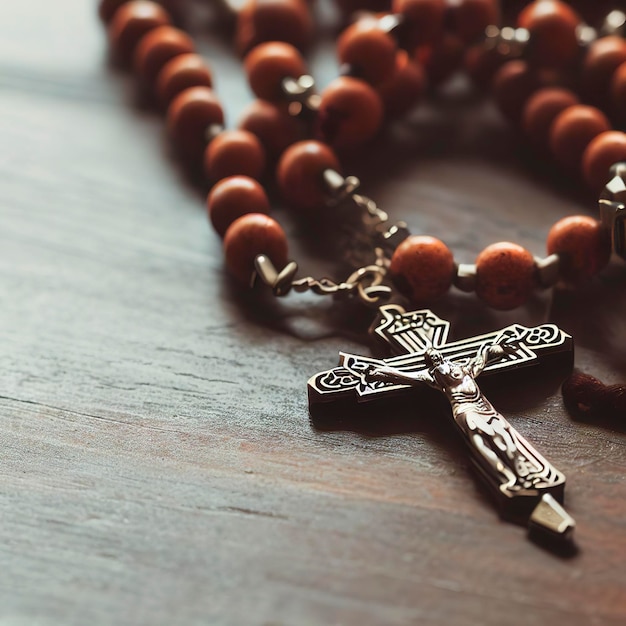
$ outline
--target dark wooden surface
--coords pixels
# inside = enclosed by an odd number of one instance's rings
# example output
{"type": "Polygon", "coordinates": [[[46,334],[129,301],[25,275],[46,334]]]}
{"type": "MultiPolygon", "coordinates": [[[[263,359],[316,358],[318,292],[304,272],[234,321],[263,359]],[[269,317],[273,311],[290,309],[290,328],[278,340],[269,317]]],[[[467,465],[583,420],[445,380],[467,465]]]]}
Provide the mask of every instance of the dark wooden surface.
{"type": "MultiPolygon", "coordinates": [[[[0,286],[2,294],[0,380],[0,508],[0,624],[149,624],[380,625],[623,624],[626,619],[626,438],[623,427],[576,423],[563,410],[557,373],[493,389],[493,401],[568,477],[567,506],[578,521],[579,555],[564,560],[526,541],[523,528],[501,522],[473,480],[462,448],[440,411],[419,412],[417,399],[372,417],[354,411],[343,421],[316,427],[308,418],[305,384],[309,376],[336,363],[338,350],[368,351],[347,309],[332,315],[327,303],[301,296],[276,304],[239,294],[224,277],[219,241],[207,225],[201,192],[186,181],[169,156],[159,115],[138,105],[131,80],[107,66],[105,39],[92,2],[32,0],[0,4],[0,286]]],[[[542,254],[546,231],[560,215],[595,211],[593,202],[515,149],[518,142],[490,107],[454,88],[397,125],[372,150],[349,166],[364,178],[364,190],[414,230],[444,237],[460,260],[469,263],[484,244],[510,238],[542,254]]],[[[435,308],[455,322],[456,337],[516,322],[557,321],[577,339],[576,365],[613,383],[626,377],[625,267],[617,265],[580,292],[545,294],[522,310],[502,314],[486,311],[470,297],[455,295],[435,308]]],[[[236,59],[201,20],[193,24],[202,50],[212,61],[231,125],[250,98],[236,59]]],[[[306,273],[334,268],[286,212],[278,211],[306,273]]],[[[311,60],[322,85],[336,72],[329,37],[315,49],[311,60]]]]}

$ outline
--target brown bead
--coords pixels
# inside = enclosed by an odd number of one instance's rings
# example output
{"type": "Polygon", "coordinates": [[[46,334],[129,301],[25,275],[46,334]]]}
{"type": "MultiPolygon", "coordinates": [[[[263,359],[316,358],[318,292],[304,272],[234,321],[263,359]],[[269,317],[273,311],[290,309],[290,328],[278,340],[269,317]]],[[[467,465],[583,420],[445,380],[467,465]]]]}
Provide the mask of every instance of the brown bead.
{"type": "Polygon", "coordinates": [[[486,29],[489,25],[498,25],[501,19],[499,1],[497,0],[462,0],[458,3],[450,6],[451,13],[449,18],[454,32],[459,38],[467,44],[479,41],[484,34],[486,29]]]}
{"type": "Polygon", "coordinates": [[[112,49],[116,57],[124,63],[129,63],[133,56],[136,46],[144,35],[158,27],[170,24],[170,16],[162,7],[155,3],[147,0],[135,0],[120,7],[109,24],[108,34],[112,49]]]}
{"type": "Polygon", "coordinates": [[[355,22],[346,28],[340,36],[337,42],[337,52],[339,63],[350,66],[352,74],[372,84],[380,83],[393,72],[397,47],[393,38],[383,27],[378,19],[371,17],[365,17],[355,22]]]}
{"type": "Polygon", "coordinates": [[[618,131],[606,131],[595,137],[589,144],[583,155],[582,162],[583,175],[588,186],[595,192],[600,192],[610,179],[610,169],[615,163],[626,161],[626,133],[618,131]]]}
{"type": "Polygon", "coordinates": [[[247,130],[256,136],[264,147],[269,158],[277,159],[287,147],[304,137],[304,131],[301,121],[289,114],[286,106],[275,104],[262,100],[254,100],[245,110],[239,122],[238,127],[243,130],[247,130]]]}
{"type": "Polygon", "coordinates": [[[542,79],[536,70],[528,65],[525,61],[517,60],[508,62],[499,69],[493,78],[492,87],[492,94],[498,106],[504,115],[512,122],[519,123],[526,104],[531,96],[544,85],[542,79]]]}
{"type": "Polygon", "coordinates": [[[550,149],[555,159],[560,166],[573,173],[579,173],[581,168],[583,154],[588,145],[597,135],[610,129],[610,122],[601,111],[594,107],[583,105],[574,105],[561,112],[554,121],[550,130],[549,141],[550,149]]]}
{"type": "Polygon", "coordinates": [[[548,148],[550,129],[553,122],[560,113],[569,107],[578,104],[579,100],[575,94],[567,89],[555,87],[548,87],[539,90],[528,99],[522,115],[522,127],[530,143],[540,150],[548,148]]]}
{"type": "Polygon", "coordinates": [[[312,38],[313,24],[307,3],[303,0],[248,0],[237,14],[236,37],[236,46],[240,54],[243,55],[260,43],[271,41],[281,41],[291,44],[300,50],[304,50],[309,44],[312,38]]]}
{"type": "Polygon", "coordinates": [[[626,118],[626,63],[622,63],[615,71],[612,78],[610,88],[610,97],[612,110],[617,118],[623,122],[626,118]]]}
{"type": "Polygon", "coordinates": [[[324,170],[331,169],[340,172],[339,162],[331,147],[316,141],[301,141],[287,148],[280,159],[277,169],[277,179],[280,191],[286,202],[294,208],[306,211],[322,208],[328,199],[323,178],[324,170]]]}
{"type": "Polygon", "coordinates": [[[425,304],[437,299],[444,295],[452,284],[455,273],[455,265],[453,254],[445,244],[438,239],[428,236],[410,236],[397,247],[392,257],[389,270],[391,278],[401,292],[409,298],[414,303],[425,304]]]}
{"type": "Polygon", "coordinates": [[[266,215],[260,214],[247,214],[234,221],[228,229],[224,237],[224,250],[226,265],[231,274],[244,286],[249,286],[255,269],[254,260],[260,253],[268,256],[276,268],[280,271],[287,264],[288,254],[288,247],[285,233],[277,222],[266,215]]]}
{"type": "Polygon", "coordinates": [[[147,85],[153,86],[158,75],[168,61],[179,55],[194,52],[194,45],[192,39],[184,32],[171,26],[162,26],[151,31],[143,37],[135,49],[134,60],[134,68],[137,73],[147,85]]]}
{"type": "Polygon", "coordinates": [[[407,24],[406,28],[410,31],[408,47],[412,48],[419,44],[426,45],[437,41],[442,34],[446,9],[446,0],[392,0],[392,13],[401,14],[405,19],[407,24]]]}
{"type": "Polygon", "coordinates": [[[417,63],[411,60],[406,52],[402,50],[397,53],[395,70],[389,78],[376,87],[383,103],[385,114],[390,117],[401,116],[414,107],[424,93],[426,80],[425,73],[422,67],[417,63]]]}
{"type": "Polygon", "coordinates": [[[223,126],[224,120],[222,106],[211,89],[207,87],[192,87],[180,93],[172,102],[167,112],[167,124],[169,133],[182,156],[190,162],[201,158],[207,143],[207,131],[213,125],[223,126]]]}
{"type": "Polygon", "coordinates": [[[246,176],[237,175],[225,178],[216,183],[209,194],[207,200],[207,206],[209,217],[216,232],[223,237],[230,225],[241,216],[251,213],[269,214],[270,210],[269,202],[263,187],[255,180],[246,176]]]}
{"type": "Polygon", "coordinates": [[[613,76],[618,67],[626,61],[626,40],[617,36],[607,36],[597,40],[590,45],[583,62],[581,70],[581,85],[584,95],[589,102],[604,106],[610,103],[610,87],[613,76]]]}
{"type": "Polygon", "coordinates": [[[593,276],[605,267],[610,258],[611,251],[609,234],[599,221],[587,216],[571,216],[558,221],[550,230],[547,240],[547,248],[548,254],[558,254],[560,258],[560,273],[564,280],[575,283],[593,276]]]}
{"type": "Polygon", "coordinates": [[[494,77],[498,70],[507,62],[505,57],[498,52],[495,48],[486,48],[482,45],[478,44],[467,49],[463,63],[465,70],[473,82],[479,89],[484,90],[490,89],[494,77]]]}
{"type": "Polygon", "coordinates": [[[445,33],[440,39],[432,45],[420,46],[415,50],[414,57],[417,62],[423,65],[427,75],[429,85],[434,86],[440,85],[449,79],[453,74],[459,70],[462,65],[464,57],[464,44],[459,38],[452,34],[445,33]]]}
{"type": "Polygon", "coordinates": [[[289,44],[282,42],[268,42],[260,44],[251,50],[245,58],[244,65],[250,87],[258,98],[270,101],[285,100],[285,95],[282,89],[282,83],[285,78],[292,78],[296,79],[307,73],[306,63],[296,48],[289,44]]]}
{"type": "Polygon", "coordinates": [[[380,97],[373,88],[364,81],[350,77],[345,76],[337,78],[331,82],[321,94],[318,115],[318,133],[323,140],[339,148],[351,148],[365,143],[374,137],[380,128],[383,120],[383,106],[380,97]]]}
{"type": "Polygon", "coordinates": [[[516,244],[508,242],[501,242],[490,245],[479,254],[476,260],[476,294],[485,302],[493,308],[501,310],[509,310],[520,306],[526,302],[530,296],[535,285],[535,267],[533,255],[524,248],[516,244]]]}
{"type": "Polygon", "coordinates": [[[518,26],[527,29],[531,35],[527,53],[527,58],[535,65],[543,67],[551,67],[560,68],[571,64],[576,60],[579,50],[577,31],[582,19],[565,3],[558,0],[536,0],[522,10],[518,17],[518,26]]]}
{"type": "Polygon", "coordinates": [[[233,175],[244,175],[257,180],[262,177],[266,161],[264,148],[258,138],[252,133],[242,130],[227,130],[219,134],[207,147],[204,154],[204,170],[209,180],[216,181],[233,175]]]}
{"type": "Polygon", "coordinates": [[[114,16],[117,11],[122,5],[126,4],[130,0],[101,0],[99,4],[99,8],[98,10],[100,18],[105,24],[108,24],[114,16]]]}
{"type": "Polygon", "coordinates": [[[156,92],[161,103],[167,107],[172,100],[180,93],[188,88],[200,86],[211,87],[213,79],[211,70],[200,56],[194,53],[178,55],[166,63],[158,75],[156,83],[156,92]]]}

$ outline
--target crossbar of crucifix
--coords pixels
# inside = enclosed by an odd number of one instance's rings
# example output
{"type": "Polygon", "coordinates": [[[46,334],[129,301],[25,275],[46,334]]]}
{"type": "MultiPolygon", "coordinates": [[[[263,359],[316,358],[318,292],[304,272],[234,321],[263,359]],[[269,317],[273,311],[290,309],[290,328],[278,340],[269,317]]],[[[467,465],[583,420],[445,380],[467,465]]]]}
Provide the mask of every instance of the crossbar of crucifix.
{"type": "Polygon", "coordinates": [[[569,536],[574,526],[573,519],[561,508],[566,477],[548,462],[485,398],[474,379],[479,375],[493,374],[538,363],[547,355],[557,353],[572,353],[572,338],[552,323],[530,328],[515,323],[499,331],[448,343],[449,323],[427,309],[409,312],[396,305],[381,306],[379,319],[372,332],[386,342],[395,356],[380,359],[340,353],[340,366],[313,376],[308,383],[310,406],[352,397],[363,402],[406,391],[424,383],[444,393],[451,404],[453,419],[470,451],[475,465],[495,496],[503,516],[511,519],[527,521],[560,537],[569,536]]]}

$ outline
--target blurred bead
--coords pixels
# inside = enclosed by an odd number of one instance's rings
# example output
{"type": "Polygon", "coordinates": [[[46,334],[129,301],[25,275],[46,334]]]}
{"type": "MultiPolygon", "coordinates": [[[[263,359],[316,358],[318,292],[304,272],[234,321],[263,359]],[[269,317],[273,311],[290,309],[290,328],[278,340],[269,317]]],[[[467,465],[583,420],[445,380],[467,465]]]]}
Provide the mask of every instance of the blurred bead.
{"type": "Polygon", "coordinates": [[[594,107],[583,105],[574,105],[561,112],[555,119],[550,129],[549,142],[551,152],[559,165],[572,173],[580,173],[582,162],[582,156],[588,145],[597,135],[610,129],[610,122],[601,111],[594,107]]]}
{"type": "Polygon", "coordinates": [[[406,29],[411,32],[410,38],[411,48],[417,45],[424,45],[432,43],[438,40],[443,31],[444,19],[446,12],[446,0],[392,0],[392,12],[396,14],[400,14],[406,19],[406,29]]]}
{"type": "Polygon", "coordinates": [[[618,119],[623,122],[626,118],[626,61],[618,67],[612,76],[610,88],[610,97],[612,110],[618,119]]]}
{"type": "Polygon", "coordinates": [[[558,254],[560,258],[560,273],[564,280],[575,283],[593,276],[606,266],[609,260],[611,252],[610,237],[608,232],[599,221],[587,216],[571,216],[558,221],[551,229],[548,235],[547,243],[548,254],[558,254]]]}
{"type": "Polygon", "coordinates": [[[277,171],[277,181],[282,196],[289,205],[297,209],[308,211],[324,207],[329,197],[325,187],[323,176],[325,170],[330,169],[340,172],[339,161],[331,148],[323,143],[315,141],[301,141],[290,146],[283,154],[278,164],[277,171]]]}
{"type": "Polygon", "coordinates": [[[383,118],[383,106],[379,95],[365,81],[345,76],[337,78],[331,82],[321,94],[318,115],[318,127],[321,138],[325,141],[339,148],[348,148],[360,145],[370,140],[379,131],[383,118]]]}
{"type": "Polygon", "coordinates": [[[577,31],[582,19],[567,4],[558,0],[536,0],[522,10],[518,17],[518,26],[527,29],[531,35],[527,53],[528,60],[538,66],[559,68],[569,65],[575,61],[579,51],[577,31]]]}
{"type": "Polygon", "coordinates": [[[237,14],[236,38],[236,47],[240,54],[244,55],[252,48],[261,43],[271,41],[281,41],[291,44],[300,50],[306,49],[312,37],[313,24],[307,3],[303,0],[248,0],[237,14]]]}
{"type": "Polygon", "coordinates": [[[166,63],[158,75],[156,83],[156,92],[161,103],[167,107],[172,100],[180,93],[189,88],[199,86],[212,87],[212,72],[200,55],[192,53],[178,55],[166,63]]]}
{"type": "Polygon", "coordinates": [[[396,56],[395,70],[389,78],[376,87],[383,103],[385,114],[390,117],[402,116],[414,107],[424,93],[426,82],[425,72],[421,66],[410,59],[407,53],[401,49],[396,56]]]}
{"type": "Polygon", "coordinates": [[[446,32],[438,41],[431,45],[421,46],[415,50],[415,59],[418,63],[422,64],[426,72],[429,85],[434,86],[440,85],[446,81],[461,67],[464,57],[464,43],[457,37],[446,32]]]}
{"type": "Polygon", "coordinates": [[[484,36],[485,30],[489,25],[499,25],[501,19],[499,1],[497,0],[459,0],[461,1],[450,6],[450,15],[449,20],[451,24],[454,34],[467,44],[469,44],[479,41],[484,36]]]}
{"type": "Polygon", "coordinates": [[[224,237],[224,250],[226,265],[231,274],[237,279],[242,286],[250,286],[251,278],[255,270],[254,261],[259,254],[263,254],[270,258],[275,267],[280,271],[287,263],[288,257],[288,249],[286,237],[284,231],[276,221],[266,215],[260,214],[248,214],[239,218],[230,225],[224,237]]]}
{"type": "Polygon", "coordinates": [[[251,89],[258,98],[270,101],[285,100],[285,95],[282,89],[282,81],[286,78],[292,78],[297,79],[308,71],[306,63],[296,48],[289,44],[282,42],[267,42],[257,46],[250,51],[245,58],[244,65],[248,80],[251,89]]]}
{"type": "Polygon", "coordinates": [[[244,175],[258,180],[262,177],[265,166],[265,151],[259,139],[252,133],[242,130],[228,130],[221,133],[207,146],[204,156],[204,170],[209,180],[216,181],[233,175],[244,175]]]}
{"type": "Polygon", "coordinates": [[[372,84],[380,83],[393,72],[397,47],[394,39],[383,27],[378,19],[369,16],[360,19],[349,26],[342,32],[337,41],[337,52],[339,63],[349,65],[353,70],[354,75],[372,84]]]}
{"type": "Polygon", "coordinates": [[[170,24],[170,18],[168,14],[162,7],[155,3],[147,0],[135,0],[120,7],[109,24],[108,35],[113,52],[118,59],[125,63],[130,63],[137,45],[144,35],[158,27],[170,24]]]}
{"type": "Polygon", "coordinates": [[[414,303],[425,304],[437,299],[444,295],[452,284],[455,273],[455,266],[453,254],[444,243],[434,237],[417,235],[406,238],[396,249],[392,257],[389,270],[391,279],[401,292],[414,303]]]}
{"type": "Polygon", "coordinates": [[[263,188],[257,181],[246,176],[237,175],[225,178],[216,183],[209,194],[207,200],[207,206],[209,217],[214,228],[219,235],[223,237],[230,225],[241,216],[251,213],[268,214],[270,210],[269,201],[263,188]]]}
{"type": "Polygon", "coordinates": [[[528,99],[522,115],[522,127],[530,143],[539,149],[548,149],[550,129],[557,116],[568,107],[578,104],[579,100],[575,94],[567,89],[556,87],[548,87],[539,90],[528,99]]]}
{"type": "Polygon", "coordinates": [[[473,82],[479,89],[484,90],[490,89],[493,79],[498,70],[507,62],[507,59],[495,49],[486,49],[481,43],[471,47],[466,50],[463,63],[465,70],[473,82]]]}
{"type": "Polygon", "coordinates": [[[99,4],[99,10],[98,8],[100,19],[106,24],[108,24],[114,16],[118,9],[123,5],[129,2],[129,0],[101,0],[99,4]]]}
{"type": "Polygon", "coordinates": [[[286,106],[276,105],[263,100],[254,100],[245,110],[238,124],[239,128],[250,132],[258,138],[271,159],[277,159],[287,147],[299,140],[303,137],[303,130],[301,122],[287,112],[286,106]]]}
{"type": "Polygon", "coordinates": [[[543,86],[543,82],[537,71],[521,59],[508,62],[499,69],[493,78],[492,87],[492,93],[495,101],[502,113],[512,122],[519,123],[526,104],[531,96],[543,86]]]}
{"type": "Polygon", "coordinates": [[[598,39],[590,45],[584,59],[581,70],[581,85],[585,98],[592,103],[604,106],[609,103],[611,82],[614,74],[618,67],[626,61],[626,40],[616,36],[609,36],[598,39]]]}
{"type": "Polygon", "coordinates": [[[479,254],[476,260],[476,294],[485,302],[493,308],[501,310],[509,310],[520,306],[528,300],[535,286],[535,269],[533,255],[527,250],[517,244],[506,242],[501,242],[490,245],[479,254]]]}
{"type": "Polygon", "coordinates": [[[616,163],[626,161],[626,134],[619,131],[606,131],[595,137],[589,144],[583,155],[582,165],[585,181],[593,192],[600,192],[613,176],[611,174],[611,167],[616,163]]]}
{"type": "Polygon", "coordinates": [[[172,102],[167,112],[167,124],[169,133],[182,156],[192,162],[201,158],[208,141],[207,132],[212,125],[222,126],[224,122],[223,110],[220,103],[211,89],[207,87],[192,87],[180,93],[172,102]]]}
{"type": "Polygon", "coordinates": [[[137,73],[147,85],[153,86],[158,75],[168,61],[179,55],[194,52],[194,45],[192,40],[185,32],[170,26],[161,26],[146,34],[140,41],[135,50],[134,59],[134,68],[137,73]]]}

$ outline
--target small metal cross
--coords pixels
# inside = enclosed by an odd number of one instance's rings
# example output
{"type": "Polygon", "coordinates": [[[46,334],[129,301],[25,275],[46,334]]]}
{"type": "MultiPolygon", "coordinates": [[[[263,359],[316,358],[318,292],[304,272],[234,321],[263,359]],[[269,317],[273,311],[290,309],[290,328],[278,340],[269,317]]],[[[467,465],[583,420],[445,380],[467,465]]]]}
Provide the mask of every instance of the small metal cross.
{"type": "Polygon", "coordinates": [[[573,352],[572,338],[552,323],[530,328],[516,324],[495,332],[454,342],[447,342],[450,324],[427,309],[409,312],[396,305],[387,305],[380,308],[379,318],[372,330],[373,334],[382,339],[396,356],[384,360],[341,353],[339,367],[315,375],[308,382],[310,406],[355,396],[359,403],[403,392],[425,383],[445,394],[452,408],[452,417],[470,452],[475,465],[496,499],[503,517],[515,521],[528,522],[530,530],[561,539],[570,539],[575,523],[559,503],[563,501],[565,476],[548,462],[525,438],[520,435],[483,395],[475,380],[480,374],[487,375],[539,363],[548,354],[573,352]]]}

